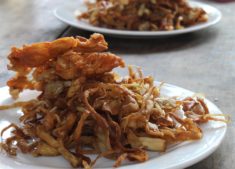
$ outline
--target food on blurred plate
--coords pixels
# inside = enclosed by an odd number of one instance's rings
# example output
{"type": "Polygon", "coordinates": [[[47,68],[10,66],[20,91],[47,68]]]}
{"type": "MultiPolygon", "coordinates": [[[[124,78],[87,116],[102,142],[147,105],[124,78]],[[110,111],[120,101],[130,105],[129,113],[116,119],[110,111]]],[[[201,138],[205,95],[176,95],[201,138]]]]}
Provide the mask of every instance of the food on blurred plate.
{"type": "Polygon", "coordinates": [[[190,26],[204,22],[208,21],[208,16],[206,12],[201,8],[195,7],[190,7],[187,0],[97,0],[94,2],[89,2],[89,0],[86,3],[87,7],[87,11],[77,16],[78,20],[87,20],[91,24],[95,26],[115,29],[126,30],[152,31],[156,31],[167,30],[167,31],[174,30],[183,29],[190,26]]]}
{"type": "Polygon", "coordinates": [[[98,158],[103,157],[115,160],[114,167],[119,167],[124,160],[140,162],[148,160],[147,150],[162,152],[170,145],[188,140],[198,140],[202,138],[203,133],[199,126],[200,123],[205,123],[211,120],[221,120],[216,118],[214,114],[210,114],[204,99],[194,96],[181,99],[177,97],[163,97],[160,91],[162,85],[156,86],[152,77],[143,75],[140,68],[129,66],[129,76],[122,77],[113,72],[113,68],[125,66],[124,60],[114,54],[106,52],[109,46],[101,34],[94,34],[88,39],[81,37],[69,37],[61,38],[51,42],[43,42],[30,45],[25,45],[21,48],[13,47],[8,57],[10,61],[8,68],[17,74],[7,82],[13,98],[17,99],[22,91],[26,89],[41,91],[40,95],[35,99],[25,102],[17,102],[11,105],[0,106],[1,110],[20,106],[23,113],[19,119],[21,125],[13,124],[7,126],[1,132],[2,141],[1,146],[9,155],[15,156],[18,150],[24,153],[28,153],[34,156],[57,156],[62,155],[74,167],[92,168],[98,158]],[[98,154],[97,158],[92,161],[87,154],[98,154]],[[4,138],[4,133],[11,128],[11,136],[4,138]]]}

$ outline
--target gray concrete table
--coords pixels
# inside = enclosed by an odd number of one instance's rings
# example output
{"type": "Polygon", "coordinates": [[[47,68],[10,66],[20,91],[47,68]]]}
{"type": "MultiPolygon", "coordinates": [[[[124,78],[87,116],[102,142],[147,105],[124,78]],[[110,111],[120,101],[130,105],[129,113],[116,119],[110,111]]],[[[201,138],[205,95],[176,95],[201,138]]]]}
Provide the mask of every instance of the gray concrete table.
{"type": "MultiPolygon", "coordinates": [[[[229,125],[227,134],[221,146],[210,156],[204,160],[188,168],[191,169],[229,169],[234,168],[235,158],[235,119],[233,115],[235,111],[235,10],[235,2],[227,3],[218,3],[211,1],[203,1],[214,6],[221,10],[223,14],[223,18],[220,23],[213,27],[204,31],[167,38],[155,39],[122,39],[106,37],[110,47],[110,51],[119,55],[129,64],[141,66],[146,75],[151,75],[157,80],[177,85],[191,90],[196,92],[205,93],[208,98],[216,103],[223,112],[231,115],[232,121],[229,125]]],[[[24,44],[40,41],[51,40],[64,36],[80,35],[88,37],[91,33],[71,28],[57,20],[52,14],[52,9],[66,1],[60,0],[54,1],[42,0],[0,0],[0,21],[1,25],[0,30],[0,87],[5,85],[5,81],[12,75],[6,68],[7,62],[6,58],[11,46],[20,46],[24,44]]]]}

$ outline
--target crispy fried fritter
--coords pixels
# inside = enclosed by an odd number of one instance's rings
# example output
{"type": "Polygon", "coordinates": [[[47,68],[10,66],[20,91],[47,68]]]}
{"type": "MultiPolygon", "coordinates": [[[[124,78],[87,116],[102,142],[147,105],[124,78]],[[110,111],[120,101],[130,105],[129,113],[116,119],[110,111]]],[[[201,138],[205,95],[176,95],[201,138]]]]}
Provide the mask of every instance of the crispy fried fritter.
{"type": "Polygon", "coordinates": [[[7,84],[10,88],[11,94],[15,97],[17,97],[17,93],[21,91],[26,88],[31,89],[40,89],[43,81],[48,81],[61,79],[70,80],[79,77],[83,76],[90,77],[102,74],[110,71],[114,68],[119,66],[124,67],[124,61],[119,57],[111,53],[105,52],[108,48],[108,44],[104,39],[103,35],[99,34],[93,34],[89,39],[78,37],[77,38],[69,37],[61,38],[51,42],[45,42],[37,43],[30,45],[26,45],[21,48],[13,47],[11,52],[9,56],[10,63],[8,67],[9,69],[17,72],[17,75],[13,78],[9,80],[7,84]],[[34,79],[31,81],[28,80],[26,76],[31,72],[34,67],[33,73],[34,79]]]}
{"type": "Polygon", "coordinates": [[[73,51],[69,51],[57,59],[56,66],[56,73],[64,79],[73,79],[80,76],[92,76],[102,74],[110,71],[114,68],[120,66],[124,67],[124,63],[120,58],[113,54],[109,53],[96,53],[98,52],[92,53],[78,53],[73,51]]]}
{"type": "Polygon", "coordinates": [[[9,56],[8,57],[11,63],[10,67],[12,71],[13,70],[17,70],[18,66],[23,67],[37,67],[41,66],[46,63],[51,59],[55,59],[59,57],[63,54],[69,51],[74,51],[78,53],[83,53],[102,52],[108,49],[108,45],[105,41],[103,35],[99,34],[94,34],[92,35],[91,35],[90,39],[81,38],[81,37],[76,38],[70,37],[61,38],[51,42],[45,42],[35,43],[31,45],[25,45],[21,48],[19,48],[13,47],[11,52],[9,56]]]}

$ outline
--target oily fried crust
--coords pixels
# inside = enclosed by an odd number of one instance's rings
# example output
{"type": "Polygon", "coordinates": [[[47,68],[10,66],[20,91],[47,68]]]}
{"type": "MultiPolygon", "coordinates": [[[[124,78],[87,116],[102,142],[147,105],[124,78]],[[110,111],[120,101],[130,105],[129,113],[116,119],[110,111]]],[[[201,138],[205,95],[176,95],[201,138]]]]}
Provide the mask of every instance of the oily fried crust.
{"type": "Polygon", "coordinates": [[[72,50],[81,53],[102,52],[108,49],[108,45],[106,41],[104,39],[103,35],[97,33],[92,35],[89,39],[82,38],[80,37],[76,38],[70,37],[61,38],[51,42],[45,42],[35,43],[31,45],[25,45],[21,48],[19,48],[13,47],[8,57],[10,61],[10,63],[9,68],[12,70],[16,70],[17,72],[20,68],[25,67],[38,67],[46,63],[51,59],[59,57],[68,51],[72,50]]]}
{"type": "Polygon", "coordinates": [[[90,39],[87,39],[83,37],[77,36],[79,37],[76,37],[79,41],[80,42],[78,46],[74,49],[76,50],[74,51],[87,53],[96,52],[102,52],[108,49],[108,44],[105,40],[103,35],[96,33],[92,35],[91,35],[90,39]]]}
{"type": "Polygon", "coordinates": [[[124,67],[124,63],[122,59],[113,54],[109,53],[97,53],[99,52],[93,53],[77,53],[73,51],[69,51],[59,58],[58,59],[56,65],[56,73],[61,77],[65,79],[72,79],[82,75],[83,76],[92,76],[102,74],[110,71],[114,68],[119,66],[124,67]]]}
{"type": "MultiPolygon", "coordinates": [[[[113,54],[109,53],[92,53],[82,58],[85,58],[85,64],[81,65],[84,67],[83,72],[83,74],[88,75],[99,74],[103,74],[103,73],[111,71],[114,67],[118,67],[119,66],[124,67],[124,61],[120,58],[113,54]]],[[[78,67],[80,67],[80,65],[78,64],[75,65],[78,67]]]]}
{"type": "Polygon", "coordinates": [[[111,53],[105,52],[108,48],[108,44],[105,40],[103,35],[95,33],[88,39],[81,37],[69,37],[61,38],[51,42],[45,42],[35,43],[31,45],[25,45],[21,48],[13,47],[8,57],[11,63],[8,65],[8,69],[17,72],[16,76],[9,80],[7,84],[10,88],[10,92],[14,98],[18,98],[18,93],[25,89],[37,89],[43,85],[44,81],[60,79],[71,80],[82,76],[85,77],[91,77],[103,74],[110,71],[116,67],[124,67],[124,61],[119,57],[111,53]],[[27,79],[27,75],[32,72],[34,79],[30,81],[27,79]],[[24,80],[22,83],[22,78],[24,80]]]}

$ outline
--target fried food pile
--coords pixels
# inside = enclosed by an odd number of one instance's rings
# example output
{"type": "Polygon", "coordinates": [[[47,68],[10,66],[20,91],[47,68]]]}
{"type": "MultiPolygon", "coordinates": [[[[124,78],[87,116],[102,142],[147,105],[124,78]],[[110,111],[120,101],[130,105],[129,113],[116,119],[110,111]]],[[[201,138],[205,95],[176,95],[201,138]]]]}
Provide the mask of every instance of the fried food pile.
{"type": "MultiPolygon", "coordinates": [[[[20,125],[12,124],[8,126],[1,132],[2,138],[6,130],[11,129],[12,136],[3,140],[1,147],[10,155],[16,156],[18,150],[24,153],[28,153],[34,156],[62,156],[70,162],[71,166],[76,167],[92,168],[98,158],[103,157],[115,160],[114,167],[120,166],[123,161],[127,159],[132,161],[141,162],[148,160],[148,154],[146,150],[162,152],[166,150],[168,145],[188,140],[196,140],[201,139],[203,134],[199,126],[200,123],[208,122],[208,120],[218,120],[211,115],[203,99],[196,97],[188,97],[180,100],[175,97],[164,97],[160,95],[160,86],[154,85],[154,80],[151,76],[144,77],[140,69],[129,66],[129,76],[122,78],[111,70],[116,67],[124,67],[124,61],[119,57],[113,54],[106,52],[108,45],[101,34],[92,34],[89,40],[81,37],[68,37],[49,42],[36,43],[31,45],[26,45],[21,48],[13,48],[9,56],[10,63],[8,67],[11,70],[16,72],[16,76],[9,80],[7,83],[10,89],[10,93],[13,98],[18,98],[20,93],[26,89],[36,90],[42,93],[36,98],[26,102],[13,103],[12,107],[21,106],[23,114],[19,119],[20,125]],[[97,158],[93,161],[89,158],[88,154],[98,154],[97,158]]],[[[0,109],[9,108],[12,106],[7,106],[0,109]]]]}
{"type": "Polygon", "coordinates": [[[182,29],[199,23],[206,22],[208,19],[207,13],[201,8],[194,7],[190,7],[187,0],[97,0],[94,2],[87,2],[87,11],[83,13],[78,15],[78,19],[88,20],[90,24],[101,27],[105,27],[114,29],[127,30],[153,31],[165,30],[169,31],[170,30],[182,29]]]}

